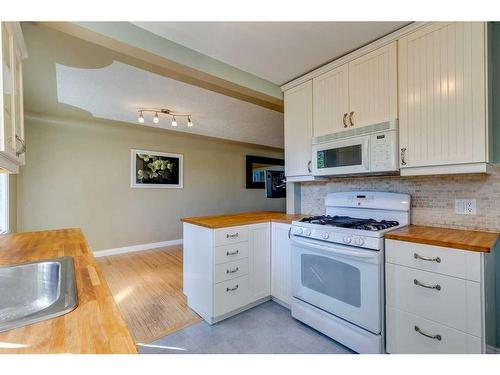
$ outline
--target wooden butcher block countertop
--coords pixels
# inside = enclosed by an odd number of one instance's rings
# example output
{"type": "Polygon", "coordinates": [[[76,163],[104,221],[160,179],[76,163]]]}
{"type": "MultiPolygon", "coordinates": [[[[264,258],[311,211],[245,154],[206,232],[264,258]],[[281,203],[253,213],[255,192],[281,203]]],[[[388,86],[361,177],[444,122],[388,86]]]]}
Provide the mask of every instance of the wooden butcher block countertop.
{"type": "Polygon", "coordinates": [[[299,220],[306,215],[299,215],[301,214],[292,215],[280,212],[272,211],[259,211],[255,212],[252,212],[207,216],[183,218],[180,220],[183,222],[214,229],[243,225],[269,222],[290,223],[295,220],[299,220]]]}
{"type": "Polygon", "coordinates": [[[80,229],[63,229],[57,230],[12,234],[0,236],[0,266],[67,256],[73,256],[78,296],[78,305],[76,309],[62,316],[0,333],[0,353],[110,353],[133,354],[137,353],[134,342],[119,312],[104,278],[80,229]]]}
{"type": "Polygon", "coordinates": [[[462,230],[434,227],[415,225],[411,225],[385,234],[385,239],[389,239],[405,241],[452,248],[480,252],[490,252],[497,241],[499,234],[494,232],[487,232],[466,230],[462,230]]]}

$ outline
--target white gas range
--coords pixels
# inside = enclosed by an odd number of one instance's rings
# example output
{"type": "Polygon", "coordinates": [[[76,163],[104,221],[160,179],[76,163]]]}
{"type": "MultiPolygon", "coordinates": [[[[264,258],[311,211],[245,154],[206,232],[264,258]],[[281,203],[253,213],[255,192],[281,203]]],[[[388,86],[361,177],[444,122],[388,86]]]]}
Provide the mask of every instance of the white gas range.
{"type": "Polygon", "coordinates": [[[292,223],[291,231],[292,257],[292,316],[300,320],[359,353],[384,353],[384,234],[409,224],[410,195],[405,194],[378,192],[358,191],[353,192],[329,193],[325,199],[326,215],[307,218],[292,223]]]}

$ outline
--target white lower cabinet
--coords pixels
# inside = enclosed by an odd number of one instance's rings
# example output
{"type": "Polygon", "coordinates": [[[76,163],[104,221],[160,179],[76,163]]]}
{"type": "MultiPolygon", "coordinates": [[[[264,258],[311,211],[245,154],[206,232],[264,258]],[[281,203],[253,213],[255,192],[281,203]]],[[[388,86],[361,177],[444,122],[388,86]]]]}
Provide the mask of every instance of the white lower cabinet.
{"type": "Polygon", "coordinates": [[[214,323],[270,298],[270,223],[264,223],[215,229],[184,223],[184,256],[183,265],[184,293],[187,297],[188,305],[209,323],[214,323]]]}
{"type": "Polygon", "coordinates": [[[187,298],[188,306],[205,319],[208,323],[212,324],[269,299],[273,297],[284,305],[291,306],[291,262],[290,245],[288,235],[291,224],[271,223],[255,224],[217,229],[212,229],[190,224],[184,223],[183,291],[187,298]]]}
{"type": "Polygon", "coordinates": [[[291,224],[272,223],[271,263],[271,292],[273,299],[277,300],[288,307],[291,305],[292,298],[291,285],[291,248],[289,236],[291,224]]]}
{"type": "Polygon", "coordinates": [[[488,254],[394,240],[386,240],[386,348],[388,353],[400,354],[407,353],[485,353],[487,345],[495,342],[495,318],[494,303],[485,303],[489,300],[494,300],[493,276],[493,259],[488,254]]]}

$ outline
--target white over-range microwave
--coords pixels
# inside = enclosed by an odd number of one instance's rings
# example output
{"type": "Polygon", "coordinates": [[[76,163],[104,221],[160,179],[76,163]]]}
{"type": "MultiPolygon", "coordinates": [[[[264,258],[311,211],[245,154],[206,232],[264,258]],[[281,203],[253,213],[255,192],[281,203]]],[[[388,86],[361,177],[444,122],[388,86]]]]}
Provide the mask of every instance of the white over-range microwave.
{"type": "Polygon", "coordinates": [[[358,174],[393,174],[399,172],[398,145],[398,120],[394,120],[360,128],[355,128],[336,133],[313,138],[312,151],[312,175],[317,176],[349,175],[358,174]]]}

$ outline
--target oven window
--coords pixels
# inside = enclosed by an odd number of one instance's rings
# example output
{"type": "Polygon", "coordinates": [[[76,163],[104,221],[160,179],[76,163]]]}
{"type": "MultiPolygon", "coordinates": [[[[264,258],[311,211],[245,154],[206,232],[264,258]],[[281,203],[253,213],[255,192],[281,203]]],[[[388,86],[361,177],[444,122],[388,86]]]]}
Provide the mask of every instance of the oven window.
{"type": "Polygon", "coordinates": [[[359,308],[361,304],[361,278],[359,269],[343,262],[323,256],[307,254],[301,254],[301,282],[304,287],[359,308]]]}
{"type": "Polygon", "coordinates": [[[331,168],[348,166],[361,165],[362,163],[362,144],[357,144],[355,145],[349,146],[332,149],[317,151],[317,168],[331,168]]]}

